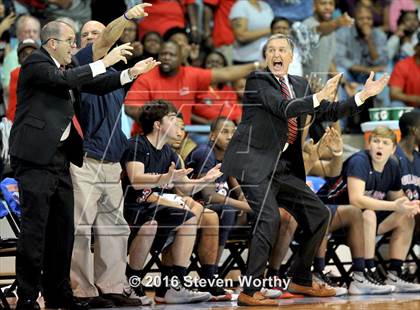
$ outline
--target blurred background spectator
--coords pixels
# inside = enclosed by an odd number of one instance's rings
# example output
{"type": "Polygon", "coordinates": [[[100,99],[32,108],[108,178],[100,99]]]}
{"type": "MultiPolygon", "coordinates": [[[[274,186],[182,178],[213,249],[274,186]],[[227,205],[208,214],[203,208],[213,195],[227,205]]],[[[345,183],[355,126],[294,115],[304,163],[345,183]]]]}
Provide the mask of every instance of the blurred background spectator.
{"type": "Polygon", "coordinates": [[[274,16],[271,8],[266,2],[258,0],[249,0],[245,1],[237,1],[232,8],[229,18],[230,18],[235,38],[235,41],[233,51],[233,62],[236,64],[242,64],[256,61],[260,59],[259,50],[260,45],[267,39],[270,34],[270,25],[274,16]]]}
{"type": "Polygon", "coordinates": [[[414,54],[414,48],[418,41],[419,25],[420,25],[418,16],[416,10],[409,11],[401,10],[397,22],[397,28],[395,33],[389,38],[387,43],[388,57],[392,64],[398,61],[414,54]]]}
{"type": "MultiPolygon", "coordinates": [[[[39,43],[40,43],[40,29],[41,25],[39,20],[33,16],[27,15],[23,15],[18,18],[16,24],[16,37],[19,43],[26,39],[31,39],[39,43]]],[[[10,74],[12,70],[19,66],[18,58],[17,53],[17,44],[5,57],[3,63],[1,80],[3,88],[5,99],[8,97],[8,90],[10,79],[10,74]]]]}
{"type": "Polygon", "coordinates": [[[414,49],[415,51],[414,55],[406,58],[398,62],[392,72],[389,83],[390,87],[390,95],[394,106],[404,106],[406,105],[420,108],[420,34],[417,35],[417,43],[414,49]]]}
{"type": "Polygon", "coordinates": [[[379,28],[375,28],[373,22],[373,16],[371,8],[361,5],[355,9],[355,24],[348,28],[342,28],[338,30],[337,35],[336,61],[339,72],[345,72],[344,76],[349,80],[361,83],[366,79],[370,71],[377,72],[384,72],[386,67],[388,58],[386,47],[386,34],[379,28]]]}
{"type": "MultiPolygon", "coordinates": [[[[243,79],[220,83],[218,77],[210,83],[207,73],[199,77],[193,73],[193,67],[210,70],[227,68],[232,64],[249,64],[252,69],[260,68],[256,61],[263,61],[262,49],[268,37],[273,34],[288,34],[294,42],[293,60],[289,68],[289,74],[305,76],[314,89],[321,87],[329,77],[338,72],[344,72],[338,97],[342,99],[355,94],[371,70],[379,76],[385,72],[392,73],[388,89],[366,107],[409,106],[418,107],[419,85],[418,74],[413,74],[418,68],[418,46],[420,0],[198,0],[114,0],[110,3],[98,0],[0,0],[0,76],[2,87],[0,91],[0,114],[12,119],[16,95],[16,85],[19,75],[18,44],[26,39],[30,39],[40,46],[39,31],[45,22],[56,18],[71,25],[75,31],[79,42],[100,35],[89,30],[89,23],[83,29],[79,28],[86,20],[95,20],[106,25],[139,2],[148,2],[153,5],[146,9],[150,16],[141,19],[128,21],[121,36],[116,44],[131,42],[134,48],[133,55],[127,58],[129,67],[141,59],[151,57],[158,58],[164,42],[171,41],[180,47],[181,67],[166,58],[164,67],[187,68],[181,79],[176,73],[171,79],[156,73],[157,79],[145,77],[149,84],[146,93],[158,89],[162,96],[174,98],[188,102],[192,110],[184,113],[186,124],[207,124],[217,116],[227,116],[236,123],[240,121],[242,96],[245,83],[243,79]],[[159,83],[170,80],[172,89],[167,89],[159,83]],[[204,84],[189,85],[196,78],[200,81],[206,80],[204,84]],[[190,95],[195,89],[200,89],[200,94],[190,95]]],[[[369,120],[367,107],[361,114],[340,122],[343,132],[360,132],[360,123],[369,120]]],[[[124,131],[128,137],[135,113],[128,117],[122,111],[124,131]]],[[[128,65],[121,62],[114,67],[120,71],[128,65]]],[[[22,53],[33,50],[29,46],[22,53]]],[[[159,99],[156,91],[152,98],[159,99]]],[[[75,46],[73,53],[79,51],[75,46]]]]}
{"type": "Polygon", "coordinates": [[[389,20],[390,0],[346,0],[344,1],[340,1],[341,7],[342,12],[347,12],[351,16],[355,17],[358,11],[358,7],[362,6],[368,8],[371,13],[372,17],[373,27],[379,27],[385,32],[389,32],[389,20]]]}
{"type": "MultiPolygon", "coordinates": [[[[209,124],[214,120],[220,117],[225,117],[233,121],[238,124],[241,118],[242,113],[242,109],[237,100],[237,95],[233,88],[226,83],[212,83],[209,87],[208,91],[197,95],[197,105],[194,106],[193,113],[195,116],[195,123],[209,124]]],[[[205,56],[203,68],[208,69],[227,67],[227,60],[220,52],[214,51],[205,56]]]]}
{"type": "Polygon", "coordinates": [[[143,47],[144,57],[152,57],[156,59],[157,59],[162,42],[162,39],[159,33],[153,31],[144,35],[141,42],[142,42],[143,47]]]}
{"type": "Polygon", "coordinates": [[[265,0],[271,7],[273,11],[275,16],[278,16],[286,18],[292,21],[301,21],[313,14],[313,0],[265,0]]]}
{"type": "Polygon", "coordinates": [[[139,21],[139,33],[142,38],[148,31],[156,31],[162,36],[170,29],[175,27],[184,28],[188,27],[195,41],[199,40],[198,22],[196,5],[195,4],[195,0],[148,0],[147,2],[154,5],[146,9],[146,12],[154,18],[145,18],[139,21]]]}
{"type": "Polygon", "coordinates": [[[233,44],[235,40],[235,37],[231,27],[229,18],[230,12],[236,0],[203,0],[204,5],[203,20],[203,37],[204,45],[209,49],[214,48],[224,54],[229,65],[232,65],[233,51],[233,44]]]}
{"type": "Polygon", "coordinates": [[[330,73],[337,72],[334,61],[336,53],[336,32],[338,29],[352,26],[354,21],[346,13],[335,19],[333,19],[333,13],[335,9],[335,0],[314,0],[314,15],[304,20],[303,24],[307,27],[320,35],[317,46],[313,47],[311,50],[309,59],[303,64],[303,71],[305,76],[309,76],[312,74],[316,74],[320,79],[322,83],[326,83],[329,77],[330,73]]]}
{"type": "Polygon", "coordinates": [[[16,90],[17,92],[17,86],[20,70],[20,66],[26,59],[30,55],[37,49],[39,48],[38,44],[34,40],[30,39],[26,39],[19,43],[17,51],[19,66],[13,70],[10,74],[9,92],[9,96],[6,116],[10,121],[14,122],[15,113],[16,109],[17,97],[16,90]]]}

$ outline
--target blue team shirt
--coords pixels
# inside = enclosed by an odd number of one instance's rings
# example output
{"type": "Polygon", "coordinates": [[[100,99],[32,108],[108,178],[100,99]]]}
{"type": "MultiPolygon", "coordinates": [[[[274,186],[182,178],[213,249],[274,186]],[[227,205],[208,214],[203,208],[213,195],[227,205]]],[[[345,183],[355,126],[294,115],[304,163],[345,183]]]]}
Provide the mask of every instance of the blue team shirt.
{"type": "Polygon", "coordinates": [[[401,176],[398,164],[394,159],[390,158],[387,162],[382,172],[375,171],[371,163],[372,161],[368,151],[360,151],[351,156],[343,165],[343,170],[341,176],[329,179],[325,185],[319,190],[317,194],[325,203],[332,204],[349,204],[347,181],[347,177],[355,177],[365,182],[365,195],[380,200],[385,200],[386,196],[389,191],[397,191],[401,189],[401,176]]]}
{"type": "MultiPolygon", "coordinates": [[[[121,114],[122,106],[125,96],[125,91],[123,87],[107,93],[101,96],[88,93],[81,93],[81,101],[79,121],[84,133],[83,147],[85,152],[90,156],[99,160],[103,159],[112,162],[118,162],[120,161],[127,146],[127,139],[122,130],[121,119],[121,114]]],[[[93,62],[93,55],[92,44],[89,44],[75,55],[81,66],[93,62]]],[[[116,74],[116,70],[110,68],[103,74],[116,74]]]]}
{"type": "MultiPolygon", "coordinates": [[[[154,175],[167,173],[172,161],[177,165],[177,169],[179,169],[179,158],[169,145],[165,144],[161,150],[156,149],[144,135],[139,135],[130,139],[128,143],[129,145],[123,159],[123,166],[125,167],[128,162],[141,162],[144,166],[144,173],[154,175]]],[[[122,179],[122,184],[125,195],[124,203],[126,208],[136,208],[140,205],[146,206],[151,205],[145,201],[152,192],[161,193],[173,193],[173,184],[163,187],[153,187],[137,190],[132,187],[128,176],[125,172],[122,179]]]]}
{"type": "Polygon", "coordinates": [[[399,145],[396,150],[395,155],[397,157],[401,175],[401,180],[402,188],[406,195],[410,200],[418,200],[420,196],[420,153],[415,151],[413,154],[414,158],[413,163],[409,160],[399,145]]]}

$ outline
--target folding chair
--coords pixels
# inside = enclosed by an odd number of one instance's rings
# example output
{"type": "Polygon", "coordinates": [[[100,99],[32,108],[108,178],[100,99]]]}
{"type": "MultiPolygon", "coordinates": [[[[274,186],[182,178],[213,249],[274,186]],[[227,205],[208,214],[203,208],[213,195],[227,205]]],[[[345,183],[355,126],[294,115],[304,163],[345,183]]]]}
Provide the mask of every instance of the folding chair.
{"type": "Polygon", "coordinates": [[[151,258],[148,260],[146,264],[142,270],[140,277],[142,278],[148,274],[146,273],[153,272],[160,272],[162,265],[162,263],[160,257],[160,252],[156,251],[150,251],[151,258]],[[152,268],[156,263],[157,269],[154,269],[152,268]]]}
{"type": "Polygon", "coordinates": [[[380,250],[381,248],[382,247],[388,245],[389,247],[390,237],[392,232],[389,232],[379,237],[381,238],[377,241],[375,249],[375,255],[377,263],[377,269],[383,278],[386,278],[387,270],[387,265],[389,262],[389,260],[386,260],[383,256],[380,250]]]}
{"type": "Polygon", "coordinates": [[[345,283],[348,287],[352,279],[350,275],[352,271],[352,261],[345,261],[341,260],[337,253],[337,249],[342,245],[347,245],[347,237],[346,233],[338,232],[334,232],[328,241],[326,254],[325,259],[326,265],[334,265],[337,269],[341,276],[335,278],[340,286],[345,283]],[[349,270],[346,270],[345,266],[350,266],[349,270]]]}
{"type": "MultiPolygon", "coordinates": [[[[20,211],[18,197],[18,190],[17,183],[14,179],[6,178],[0,184],[1,194],[5,200],[1,199],[0,202],[0,218],[6,218],[11,229],[15,237],[4,239],[0,238],[0,257],[16,257],[17,249],[17,241],[20,231],[20,219],[19,221],[20,211]]],[[[14,280],[10,287],[6,288],[4,291],[0,288],[0,301],[1,299],[0,309],[10,309],[10,306],[6,298],[10,294],[16,289],[16,285],[15,274],[0,274],[0,280],[14,280]]]]}
{"type": "Polygon", "coordinates": [[[225,245],[225,249],[229,251],[229,254],[222,264],[219,268],[219,277],[224,279],[231,270],[239,269],[241,272],[241,274],[245,274],[246,270],[246,263],[242,257],[243,252],[248,249],[250,240],[252,236],[252,231],[251,227],[247,226],[242,226],[233,228],[225,245]]]}

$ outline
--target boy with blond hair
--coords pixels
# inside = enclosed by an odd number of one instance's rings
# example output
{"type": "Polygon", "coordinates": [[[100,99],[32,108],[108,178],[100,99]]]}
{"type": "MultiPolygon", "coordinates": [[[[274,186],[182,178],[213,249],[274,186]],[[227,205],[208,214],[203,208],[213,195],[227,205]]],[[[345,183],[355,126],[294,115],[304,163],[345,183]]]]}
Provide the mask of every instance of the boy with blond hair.
{"type": "MultiPolygon", "coordinates": [[[[390,156],[395,152],[397,141],[395,133],[387,127],[379,126],[370,135],[368,149],[360,151],[351,156],[344,165],[343,171],[340,177],[327,183],[318,194],[325,203],[344,205],[350,204],[363,210],[366,277],[371,281],[392,286],[395,292],[420,292],[420,285],[407,282],[401,278],[402,265],[406,257],[410,246],[414,228],[414,217],[420,210],[420,200],[409,201],[402,190],[400,172],[397,162],[390,156]],[[385,282],[379,275],[375,267],[374,260],[376,235],[382,235],[391,231],[389,252],[390,262],[385,282]]],[[[354,289],[353,294],[361,293],[354,289]]],[[[348,290],[352,294],[352,285],[348,290]]]]}

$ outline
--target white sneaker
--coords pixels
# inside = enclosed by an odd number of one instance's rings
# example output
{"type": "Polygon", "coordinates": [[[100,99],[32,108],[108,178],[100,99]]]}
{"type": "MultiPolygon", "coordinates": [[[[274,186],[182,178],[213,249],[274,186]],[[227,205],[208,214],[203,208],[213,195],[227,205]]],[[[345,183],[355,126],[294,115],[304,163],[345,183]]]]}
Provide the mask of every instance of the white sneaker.
{"type": "Polygon", "coordinates": [[[275,299],[282,295],[282,291],[281,290],[265,288],[262,288],[261,291],[262,295],[267,298],[274,299],[275,299]]]}
{"type": "Polygon", "coordinates": [[[386,284],[384,280],[380,275],[377,269],[376,268],[368,269],[370,268],[365,268],[364,276],[372,283],[381,285],[384,287],[385,287],[392,291],[390,292],[392,293],[396,291],[396,287],[392,285],[386,284]]]}
{"type": "Polygon", "coordinates": [[[182,286],[178,286],[176,287],[170,287],[166,292],[163,298],[161,297],[155,296],[156,302],[170,304],[184,304],[191,303],[204,302],[210,300],[212,296],[209,292],[202,292],[190,290],[182,286]]]}
{"type": "Polygon", "coordinates": [[[374,282],[367,277],[361,272],[354,272],[353,279],[350,284],[349,289],[349,294],[354,295],[377,295],[388,294],[392,293],[394,288],[389,285],[382,285],[376,282],[374,282]]]}
{"type": "Polygon", "coordinates": [[[396,288],[395,292],[400,293],[411,293],[420,292],[420,284],[413,283],[406,281],[398,276],[395,272],[391,271],[389,271],[387,275],[387,279],[385,281],[387,284],[395,286],[396,288]]]}
{"type": "Polygon", "coordinates": [[[334,285],[331,280],[328,276],[329,275],[322,272],[314,272],[313,275],[313,280],[317,282],[318,283],[323,284],[330,287],[334,289],[336,293],[335,296],[341,296],[349,294],[347,288],[334,285]]]}

